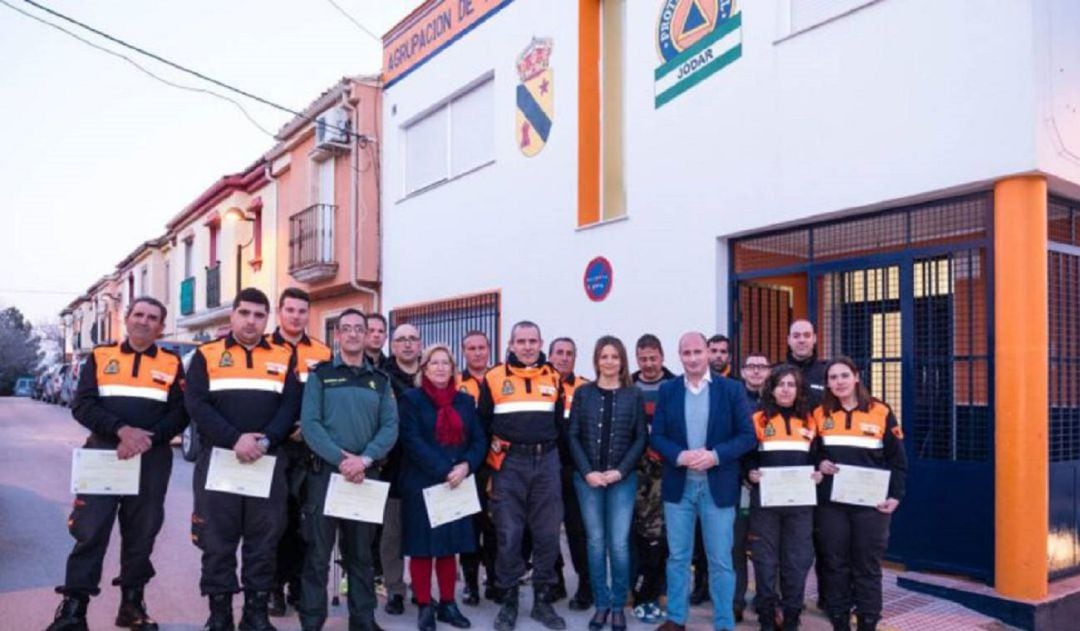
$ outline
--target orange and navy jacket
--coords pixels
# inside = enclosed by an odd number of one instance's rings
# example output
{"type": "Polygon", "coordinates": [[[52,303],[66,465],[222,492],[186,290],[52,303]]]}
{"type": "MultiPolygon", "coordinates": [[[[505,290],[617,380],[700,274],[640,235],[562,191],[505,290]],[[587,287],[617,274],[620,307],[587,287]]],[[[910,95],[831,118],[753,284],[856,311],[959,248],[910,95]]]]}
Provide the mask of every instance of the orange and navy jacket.
{"type": "Polygon", "coordinates": [[[589,382],[589,380],[579,375],[572,374],[569,378],[562,380],[563,398],[563,418],[568,420],[570,415],[574,394],[577,388],[584,384],[589,382]]]}
{"type": "Polygon", "coordinates": [[[478,403],[480,398],[481,380],[476,377],[466,370],[456,375],[455,383],[458,390],[469,395],[473,398],[474,403],[478,403]]]}
{"type": "MultiPolygon", "coordinates": [[[[815,448],[815,461],[829,460],[838,466],[849,465],[891,470],[888,497],[902,500],[905,492],[905,480],[907,463],[902,430],[890,406],[874,398],[868,405],[860,406],[850,410],[840,409],[828,414],[822,405],[814,410],[814,420],[818,434],[818,442],[815,448]]],[[[819,504],[831,496],[831,476],[826,475],[819,487],[819,504]]]]}
{"type": "Polygon", "coordinates": [[[292,348],[296,355],[296,371],[298,380],[302,383],[306,383],[308,376],[317,365],[332,358],[332,351],[329,346],[318,340],[310,337],[305,332],[295,345],[281,335],[279,327],[273,333],[268,336],[271,342],[278,345],[284,345],[292,348]]]}
{"type": "Polygon", "coordinates": [[[811,454],[811,447],[816,436],[816,424],[813,415],[808,413],[805,418],[799,418],[792,410],[781,410],[770,418],[765,411],[759,410],[753,414],[752,421],[758,441],[757,450],[749,453],[746,457],[745,468],[752,469],[786,466],[806,466],[815,464],[811,454]]]}
{"type": "Polygon", "coordinates": [[[562,423],[562,398],[559,372],[546,362],[546,357],[541,352],[537,365],[526,367],[510,352],[507,363],[496,365],[485,374],[481,387],[477,411],[488,432],[511,443],[534,444],[557,441],[562,423]]]}
{"type": "Polygon", "coordinates": [[[251,351],[236,341],[231,333],[226,337],[201,345],[195,353],[189,367],[185,390],[187,408],[201,435],[208,444],[231,449],[243,433],[256,432],[265,434],[273,445],[280,443],[290,432],[299,412],[303,389],[296,375],[295,356],[290,346],[275,344],[263,337],[251,351]]]}
{"type": "Polygon", "coordinates": [[[74,418],[107,445],[118,444],[117,430],[126,425],[153,432],[152,442],[156,445],[166,444],[186,427],[188,421],[181,385],[185,376],[180,358],[170,351],[152,345],[143,352],[137,352],[126,340],[120,344],[101,345],[94,349],[81,370],[72,408],[74,418]]]}

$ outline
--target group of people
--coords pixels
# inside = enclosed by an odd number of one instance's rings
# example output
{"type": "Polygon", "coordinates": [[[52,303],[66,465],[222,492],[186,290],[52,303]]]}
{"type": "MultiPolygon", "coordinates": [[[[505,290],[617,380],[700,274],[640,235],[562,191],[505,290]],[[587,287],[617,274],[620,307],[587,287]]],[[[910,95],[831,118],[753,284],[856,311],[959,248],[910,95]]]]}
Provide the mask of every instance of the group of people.
{"type": "Polygon", "coordinates": [[[278,299],[278,328],[266,335],[270,304],[264,293],[249,287],[235,297],[227,336],[198,347],[186,372],[179,357],[158,347],[167,307],[150,297],[135,298],[124,315],[128,336],[122,343],[96,347],[81,373],[72,415],[92,432],[85,447],[116,450],[119,459],[142,458],[139,495],[78,495],[68,525],[76,543],[68,560],[62,600],[49,631],[85,630],[88,601],[99,592],[103,560],[114,521],[119,518],[121,537],[119,626],[148,631],[159,628],[146,611],[142,590],[155,573],[149,557],[162,521],[172,455],[168,443],[192,420],[203,441],[193,476],[192,540],[202,553],[201,593],[209,599],[208,631],[234,630],[233,595],[243,592],[241,631],[272,631],[271,617],[296,608],[303,630],[321,630],[327,618],[327,582],[336,539],[348,584],[349,629],[376,630],[376,565],[387,591],[385,612],[399,616],[406,608],[405,558],[421,631],[434,630],[439,621],[461,629],[472,625],[456,604],[457,558],[464,577],[463,604],[480,604],[480,566],[486,570],[483,597],[499,604],[494,629],[508,631],[517,625],[521,585],[529,573],[534,595],[529,616],[551,630],[567,626],[552,604],[568,596],[560,549],[564,527],[579,587],[568,603],[573,610],[594,609],[588,629],[626,630],[628,603],[638,619],[668,631],[684,629],[691,604],[711,599],[715,629],[734,629],[745,608],[747,552],[756,570],[755,606],[761,629],[798,629],[808,571],[817,558],[820,604],[836,629],[850,629],[853,610],[859,631],[874,630],[881,614],[881,567],[891,517],[903,496],[906,464],[900,426],[888,406],[870,395],[850,358],[818,359],[812,323],[798,319],[790,327],[788,357],[774,365],[762,352],[748,352],[735,379],[727,337],[690,332],[679,337],[680,377],[665,368],[662,342],[649,333],[636,340],[634,374],[621,339],[602,336],[592,350],[593,381],[575,373],[577,346],[570,338],[556,338],[546,349],[537,323],[522,320],[512,327],[504,363],[489,367],[490,341],[482,331],[469,331],[461,341],[461,370],[450,347],[440,343],[425,346],[416,326],[401,323],[390,333],[390,356],[383,354],[388,329],[385,317],[347,308],[335,319],[335,351],[306,335],[309,299],[302,290],[287,288],[278,299]],[[231,451],[241,463],[275,455],[270,496],[254,497],[205,489],[214,447],[231,451]],[[381,526],[325,515],[323,508],[335,474],[354,485],[369,479],[391,482],[381,526]],[[759,486],[764,471],[776,466],[811,466],[818,493],[817,506],[762,507],[759,486]],[[831,502],[831,478],[846,465],[890,470],[888,498],[874,508],[831,502]],[[481,512],[432,528],[424,502],[424,489],[443,483],[455,489],[473,475],[481,512]]]}

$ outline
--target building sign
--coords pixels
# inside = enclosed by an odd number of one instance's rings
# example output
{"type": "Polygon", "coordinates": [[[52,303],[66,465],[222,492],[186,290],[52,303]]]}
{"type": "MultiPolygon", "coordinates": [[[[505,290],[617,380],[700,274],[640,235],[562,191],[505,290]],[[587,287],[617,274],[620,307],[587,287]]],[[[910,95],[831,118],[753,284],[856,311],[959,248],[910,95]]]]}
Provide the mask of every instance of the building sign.
{"type": "Polygon", "coordinates": [[[660,107],[741,57],[742,49],[741,14],[737,0],[664,0],[661,7],[657,32],[658,51],[662,64],[654,71],[655,89],[655,109],[660,107]]]}
{"type": "Polygon", "coordinates": [[[596,257],[587,264],[583,278],[585,292],[591,301],[598,302],[603,301],[610,293],[613,283],[613,269],[611,264],[605,257],[596,257]]]}
{"type": "Polygon", "coordinates": [[[516,87],[516,96],[515,138],[520,151],[527,157],[535,156],[543,149],[548,139],[553,121],[553,71],[549,68],[553,45],[553,40],[548,38],[534,38],[528,47],[519,55],[516,65],[518,75],[521,82],[516,87]]]}
{"type": "Polygon", "coordinates": [[[383,37],[384,56],[383,71],[384,88],[388,88],[394,83],[514,0],[429,0],[401,22],[383,37]]]}

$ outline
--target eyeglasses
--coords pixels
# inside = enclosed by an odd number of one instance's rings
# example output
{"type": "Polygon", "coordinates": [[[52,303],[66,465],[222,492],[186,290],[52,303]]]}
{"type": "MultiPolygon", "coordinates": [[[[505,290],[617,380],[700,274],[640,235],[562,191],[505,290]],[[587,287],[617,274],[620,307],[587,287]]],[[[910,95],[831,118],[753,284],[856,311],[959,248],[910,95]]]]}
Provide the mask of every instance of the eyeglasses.
{"type": "Polygon", "coordinates": [[[408,343],[416,343],[420,341],[420,337],[416,336],[404,336],[400,337],[394,338],[393,342],[408,343]]]}
{"type": "Polygon", "coordinates": [[[743,368],[746,370],[768,370],[772,367],[768,364],[745,364],[743,368]]]}
{"type": "Polygon", "coordinates": [[[361,335],[366,333],[366,328],[361,325],[339,325],[338,330],[343,334],[361,334],[361,335]]]}

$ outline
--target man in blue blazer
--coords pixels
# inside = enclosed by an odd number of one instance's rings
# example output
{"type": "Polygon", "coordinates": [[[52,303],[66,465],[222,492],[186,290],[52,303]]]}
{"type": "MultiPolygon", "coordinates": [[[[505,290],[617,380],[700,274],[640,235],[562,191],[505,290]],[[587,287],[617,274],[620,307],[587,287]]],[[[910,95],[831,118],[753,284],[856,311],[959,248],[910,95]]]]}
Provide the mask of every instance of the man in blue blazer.
{"type": "Polygon", "coordinates": [[[740,382],[710,376],[706,339],[701,332],[689,332],[680,337],[679,353],[684,369],[683,377],[666,382],[661,386],[653,420],[650,444],[662,457],[664,470],[661,486],[670,555],[667,562],[668,619],[657,631],[682,631],[688,618],[689,574],[694,542],[695,521],[700,517],[709,571],[710,594],[714,607],[714,628],[735,629],[733,607],[735,576],[731,557],[734,518],[739,498],[740,457],[757,445],[751,421],[751,409],[740,382]]]}

